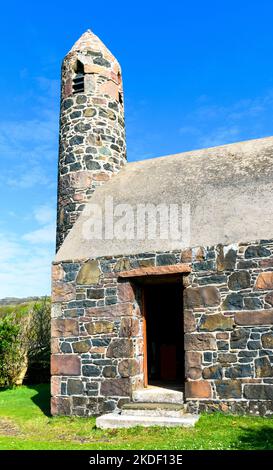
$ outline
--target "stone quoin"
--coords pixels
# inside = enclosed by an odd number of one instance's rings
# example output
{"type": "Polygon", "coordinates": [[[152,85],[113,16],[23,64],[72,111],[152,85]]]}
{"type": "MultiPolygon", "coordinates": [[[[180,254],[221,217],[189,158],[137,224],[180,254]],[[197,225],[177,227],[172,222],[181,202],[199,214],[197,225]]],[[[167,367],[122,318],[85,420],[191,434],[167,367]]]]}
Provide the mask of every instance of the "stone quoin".
{"type": "Polygon", "coordinates": [[[91,31],[87,31],[75,44],[64,60],[62,68],[57,233],[57,252],[52,268],[52,415],[97,416],[118,411],[132,402],[135,393],[152,386],[181,390],[187,411],[193,413],[209,410],[260,415],[273,415],[273,137],[130,163],[126,163],[126,146],[124,122],[124,103],[120,65],[104,45],[91,31]],[[84,237],[84,226],[90,215],[90,204],[103,207],[105,199],[110,195],[117,204],[127,204],[134,209],[139,204],[188,204],[190,208],[190,243],[185,246],[181,240],[138,238],[89,239],[84,237]]]}

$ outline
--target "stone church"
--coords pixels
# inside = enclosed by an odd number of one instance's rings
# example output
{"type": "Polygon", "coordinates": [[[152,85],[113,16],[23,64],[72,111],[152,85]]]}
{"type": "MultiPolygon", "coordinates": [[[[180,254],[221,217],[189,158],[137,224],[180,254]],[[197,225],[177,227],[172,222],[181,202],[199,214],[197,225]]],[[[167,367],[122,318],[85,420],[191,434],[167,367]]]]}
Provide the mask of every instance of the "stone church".
{"type": "Polygon", "coordinates": [[[98,416],[97,424],[102,427],[141,424],[192,425],[202,411],[218,410],[223,412],[270,415],[273,411],[273,137],[265,138],[130,163],[126,162],[126,145],[124,121],[124,103],[121,70],[119,63],[97,36],[88,30],[74,45],[63,61],[62,76],[58,186],[57,253],[53,263],[52,282],[52,415],[98,416]],[[146,216],[137,220],[142,236],[121,236],[110,228],[105,203],[112,200],[115,207],[136,209],[140,205],[158,207],[187,206],[190,223],[188,241],[159,236],[148,237],[146,216]],[[95,234],[89,233],[91,215],[99,228],[95,234]]]}

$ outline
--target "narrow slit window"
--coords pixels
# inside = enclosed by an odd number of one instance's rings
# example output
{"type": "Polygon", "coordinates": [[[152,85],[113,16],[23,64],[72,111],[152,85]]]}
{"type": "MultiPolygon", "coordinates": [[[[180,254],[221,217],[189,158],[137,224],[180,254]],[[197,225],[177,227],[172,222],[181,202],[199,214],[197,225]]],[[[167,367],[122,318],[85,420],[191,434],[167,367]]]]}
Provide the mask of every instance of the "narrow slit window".
{"type": "Polygon", "coordinates": [[[84,92],[84,75],[82,74],[77,74],[74,79],[73,82],[73,93],[79,93],[84,92]]]}
{"type": "Polygon", "coordinates": [[[84,91],[84,69],[83,64],[79,61],[77,61],[76,72],[76,74],[73,80],[73,92],[74,94],[79,93],[83,93],[84,91]]]}

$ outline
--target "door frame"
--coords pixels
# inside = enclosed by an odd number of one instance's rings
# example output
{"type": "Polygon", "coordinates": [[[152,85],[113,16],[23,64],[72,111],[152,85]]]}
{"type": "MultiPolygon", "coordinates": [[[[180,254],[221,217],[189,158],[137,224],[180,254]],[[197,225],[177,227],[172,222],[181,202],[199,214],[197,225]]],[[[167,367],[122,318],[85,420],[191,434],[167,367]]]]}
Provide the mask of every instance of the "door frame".
{"type": "Polygon", "coordinates": [[[143,364],[144,384],[144,388],[148,388],[148,361],[147,340],[147,313],[146,309],[145,292],[145,286],[143,285],[141,289],[142,291],[142,306],[143,326],[143,364]]]}

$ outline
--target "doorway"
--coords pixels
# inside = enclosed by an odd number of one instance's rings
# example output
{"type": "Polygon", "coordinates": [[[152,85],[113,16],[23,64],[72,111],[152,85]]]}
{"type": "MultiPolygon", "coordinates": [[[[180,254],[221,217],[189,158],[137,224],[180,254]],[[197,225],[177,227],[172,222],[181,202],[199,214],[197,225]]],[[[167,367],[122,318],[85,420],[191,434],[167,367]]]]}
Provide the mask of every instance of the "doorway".
{"type": "Polygon", "coordinates": [[[161,281],[143,286],[144,302],[145,329],[144,336],[146,341],[145,350],[145,386],[150,385],[154,385],[171,388],[183,388],[184,380],[184,339],[183,316],[183,287],[181,277],[180,280],[164,282],[161,281]]]}

